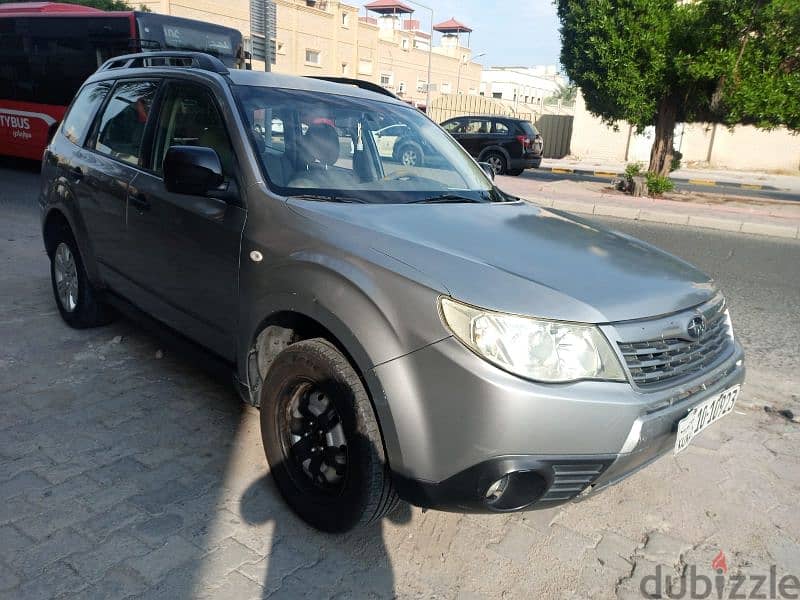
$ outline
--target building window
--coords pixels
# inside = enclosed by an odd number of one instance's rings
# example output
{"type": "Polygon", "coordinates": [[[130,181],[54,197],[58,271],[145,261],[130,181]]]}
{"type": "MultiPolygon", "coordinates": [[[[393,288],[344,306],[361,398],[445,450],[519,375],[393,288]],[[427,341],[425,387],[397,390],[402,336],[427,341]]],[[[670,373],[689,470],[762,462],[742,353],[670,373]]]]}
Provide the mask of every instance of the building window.
{"type": "Polygon", "coordinates": [[[321,65],[321,52],[317,50],[310,49],[306,49],[305,54],[305,63],[312,65],[321,65]]]}
{"type": "Polygon", "coordinates": [[[391,73],[387,74],[388,73],[381,73],[380,78],[380,85],[384,87],[391,87],[392,85],[393,77],[391,73]]]}
{"type": "Polygon", "coordinates": [[[346,12],[343,11],[341,14],[341,26],[345,28],[349,28],[349,21],[350,15],[346,12]]]}
{"type": "Polygon", "coordinates": [[[279,54],[285,54],[285,47],[283,42],[277,40],[276,45],[276,53],[279,54]]]}
{"type": "Polygon", "coordinates": [[[342,62],[344,63],[341,63],[341,74],[345,76],[349,76],[349,65],[350,64],[342,62]]]}
{"type": "Polygon", "coordinates": [[[398,85],[398,94],[401,95],[405,93],[406,91],[406,86],[405,82],[400,81],[398,85]]]}
{"type": "Polygon", "coordinates": [[[450,82],[442,82],[440,90],[442,94],[450,94],[451,92],[451,86],[450,82]]]}
{"type": "Polygon", "coordinates": [[[427,81],[423,80],[418,80],[417,83],[417,92],[426,92],[427,88],[427,81]]]}
{"type": "Polygon", "coordinates": [[[359,61],[358,70],[359,74],[370,75],[372,74],[372,61],[369,59],[360,59],[359,61]]]}
{"type": "Polygon", "coordinates": [[[401,48],[404,50],[408,50],[409,48],[409,41],[407,38],[403,38],[401,42],[401,48]]]}
{"type": "Polygon", "coordinates": [[[492,95],[493,98],[502,99],[502,92],[493,92],[492,95]]]}

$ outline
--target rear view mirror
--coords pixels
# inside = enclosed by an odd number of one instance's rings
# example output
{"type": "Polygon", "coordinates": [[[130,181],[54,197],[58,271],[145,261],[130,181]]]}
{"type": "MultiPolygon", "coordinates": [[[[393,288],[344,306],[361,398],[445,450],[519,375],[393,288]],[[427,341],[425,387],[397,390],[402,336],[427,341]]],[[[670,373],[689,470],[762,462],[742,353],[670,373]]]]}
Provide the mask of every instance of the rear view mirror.
{"type": "Polygon", "coordinates": [[[490,179],[490,180],[494,181],[495,177],[495,173],[492,167],[489,163],[483,162],[478,162],[479,165],[490,179]]]}
{"type": "Polygon", "coordinates": [[[163,163],[164,182],[168,191],[175,193],[193,195],[204,195],[209,191],[219,187],[224,180],[220,159],[215,150],[207,147],[183,146],[172,146],[168,150],[163,163]]]}

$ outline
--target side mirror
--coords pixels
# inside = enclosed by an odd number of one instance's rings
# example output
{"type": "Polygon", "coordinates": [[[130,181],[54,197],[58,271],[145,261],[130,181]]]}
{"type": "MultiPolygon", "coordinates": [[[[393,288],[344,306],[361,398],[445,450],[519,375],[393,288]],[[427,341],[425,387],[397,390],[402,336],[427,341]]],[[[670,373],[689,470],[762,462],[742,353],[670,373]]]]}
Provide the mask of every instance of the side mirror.
{"type": "Polygon", "coordinates": [[[164,182],[168,191],[175,193],[191,195],[204,195],[211,190],[219,187],[224,180],[220,159],[215,150],[207,147],[183,146],[173,146],[168,149],[163,165],[164,182]]]}
{"type": "Polygon", "coordinates": [[[493,182],[495,178],[495,173],[492,167],[489,163],[483,162],[478,162],[479,165],[490,179],[493,182]]]}

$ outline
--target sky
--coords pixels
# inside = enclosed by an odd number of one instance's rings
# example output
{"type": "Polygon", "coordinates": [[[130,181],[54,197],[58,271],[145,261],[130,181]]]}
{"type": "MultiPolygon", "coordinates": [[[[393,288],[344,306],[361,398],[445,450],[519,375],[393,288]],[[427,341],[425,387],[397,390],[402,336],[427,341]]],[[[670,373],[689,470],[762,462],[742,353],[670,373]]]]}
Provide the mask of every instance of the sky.
{"type": "MultiPolygon", "coordinates": [[[[474,55],[487,52],[475,61],[487,66],[558,65],[560,48],[559,25],[553,0],[421,0],[423,4],[433,9],[435,24],[453,17],[473,29],[470,45],[474,55]]],[[[429,12],[410,4],[416,11],[413,18],[419,18],[427,26],[429,12]]]]}

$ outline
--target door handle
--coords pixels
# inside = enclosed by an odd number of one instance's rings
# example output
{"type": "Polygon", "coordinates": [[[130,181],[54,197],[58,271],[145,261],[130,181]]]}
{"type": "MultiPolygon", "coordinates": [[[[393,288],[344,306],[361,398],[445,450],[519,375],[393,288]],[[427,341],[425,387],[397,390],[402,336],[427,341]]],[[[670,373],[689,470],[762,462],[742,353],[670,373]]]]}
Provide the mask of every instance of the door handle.
{"type": "Polygon", "coordinates": [[[79,167],[75,166],[68,169],[68,174],[71,179],[75,182],[80,181],[83,177],[83,170],[79,167]]]}
{"type": "Polygon", "coordinates": [[[131,206],[135,207],[137,211],[142,212],[148,211],[150,208],[150,204],[147,198],[144,194],[140,193],[129,193],[127,199],[128,197],[128,202],[131,206]]]}

